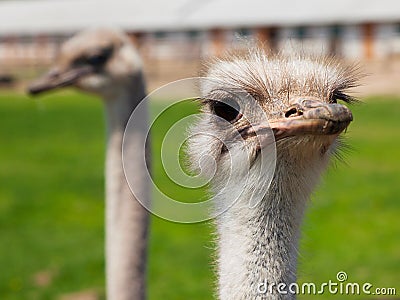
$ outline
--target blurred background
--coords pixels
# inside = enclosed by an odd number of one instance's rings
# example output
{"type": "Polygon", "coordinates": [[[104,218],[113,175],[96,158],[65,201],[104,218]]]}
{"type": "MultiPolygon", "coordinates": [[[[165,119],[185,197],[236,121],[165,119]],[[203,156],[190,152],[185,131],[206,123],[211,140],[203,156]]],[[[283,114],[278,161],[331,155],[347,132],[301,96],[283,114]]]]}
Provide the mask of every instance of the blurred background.
{"type": "MultiPolygon", "coordinates": [[[[364,103],[351,106],[356,118],[345,136],[352,148],[345,153],[345,162],[334,163],[314,196],[304,224],[299,271],[299,281],[320,283],[335,279],[338,271],[345,271],[352,282],[369,282],[378,287],[395,287],[400,294],[400,184],[400,130],[400,2],[395,0],[278,1],[178,0],[163,1],[85,0],[0,0],[0,126],[0,299],[104,299],[104,200],[103,192],[104,130],[102,105],[94,96],[69,90],[48,94],[34,101],[23,93],[27,83],[47,70],[57,56],[60,45],[75,33],[88,27],[111,26],[123,29],[137,46],[142,57],[149,91],[174,80],[198,75],[204,62],[229,50],[243,51],[249,47],[257,45],[278,53],[302,52],[320,55],[334,55],[347,63],[358,63],[367,76],[354,92],[364,103]]],[[[149,275],[149,299],[209,299],[213,297],[214,281],[212,258],[214,246],[211,223],[190,225],[174,224],[154,217],[152,221],[149,275]]],[[[187,114],[195,112],[196,107],[188,103],[158,123],[160,131],[154,130],[154,177],[159,187],[166,193],[187,197],[187,192],[178,190],[162,169],[159,151],[165,129],[182,116],[182,110],[187,114]]],[[[400,299],[399,296],[341,296],[336,298],[369,299],[400,299]]],[[[177,99],[172,94],[153,101],[152,108],[177,99]]],[[[205,189],[190,192],[191,197],[205,197],[205,189]]],[[[316,299],[332,298],[332,295],[317,295],[316,299]]]]}

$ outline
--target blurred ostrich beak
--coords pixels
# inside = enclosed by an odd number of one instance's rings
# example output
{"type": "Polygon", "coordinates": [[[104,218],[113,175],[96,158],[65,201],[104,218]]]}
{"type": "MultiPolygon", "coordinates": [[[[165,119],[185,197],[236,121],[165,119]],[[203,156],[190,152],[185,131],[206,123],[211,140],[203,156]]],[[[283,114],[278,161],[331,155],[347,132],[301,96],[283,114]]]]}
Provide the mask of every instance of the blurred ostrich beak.
{"type": "Polygon", "coordinates": [[[338,135],[345,130],[353,119],[352,113],[346,106],[335,103],[329,103],[313,98],[299,98],[294,101],[286,111],[283,118],[273,120],[269,120],[269,124],[260,124],[250,125],[240,131],[243,138],[257,135],[262,147],[263,141],[268,139],[267,134],[272,130],[276,141],[292,136],[317,135],[338,135]]]}
{"type": "Polygon", "coordinates": [[[54,69],[42,77],[33,82],[28,88],[28,93],[31,95],[37,95],[41,93],[63,87],[70,86],[76,83],[82,77],[93,72],[93,69],[89,66],[84,66],[80,67],[76,67],[63,71],[59,71],[58,69],[54,69]]]}

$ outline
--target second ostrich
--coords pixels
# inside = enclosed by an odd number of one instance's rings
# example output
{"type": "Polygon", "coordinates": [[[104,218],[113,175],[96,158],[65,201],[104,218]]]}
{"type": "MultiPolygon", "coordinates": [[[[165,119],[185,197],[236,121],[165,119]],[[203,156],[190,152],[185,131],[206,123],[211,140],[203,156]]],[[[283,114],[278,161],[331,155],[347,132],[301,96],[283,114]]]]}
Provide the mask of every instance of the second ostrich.
{"type": "Polygon", "coordinates": [[[229,208],[216,219],[217,230],[218,294],[220,299],[271,299],[296,299],[295,295],[287,288],[296,281],[297,250],[301,223],[308,199],[331,158],[340,146],[339,134],[352,122],[351,110],[336,101],[351,102],[352,97],[348,95],[348,89],[356,86],[359,76],[355,68],[343,66],[335,60],[304,57],[269,57],[258,49],[244,56],[218,60],[209,69],[206,84],[202,85],[201,109],[205,113],[192,128],[188,151],[192,162],[202,162],[201,170],[210,169],[216,171],[210,185],[215,194],[213,201],[216,208],[224,205],[229,208]],[[271,138],[276,147],[276,164],[271,183],[267,191],[259,188],[263,183],[260,154],[264,147],[269,147],[271,138]],[[246,100],[247,96],[254,99],[257,109],[246,100]],[[250,182],[238,188],[246,175],[250,182]],[[258,195],[261,200],[251,205],[251,199],[258,195]],[[268,284],[266,290],[259,288],[264,283],[268,284]],[[216,164],[208,163],[210,155],[216,164]],[[241,101],[235,99],[243,98],[243,94],[248,95],[241,101]],[[237,164],[230,166],[230,159],[237,164]],[[229,207],[233,198],[238,199],[229,207]]]}
{"type": "Polygon", "coordinates": [[[137,52],[127,36],[118,30],[110,29],[91,29],[79,33],[63,44],[57,62],[52,71],[31,85],[28,91],[32,94],[37,94],[54,89],[67,86],[74,86],[86,91],[102,96],[106,110],[107,127],[106,182],[106,263],[107,300],[118,300],[145,299],[147,234],[148,234],[149,215],[136,198],[148,202],[150,195],[150,188],[143,174],[147,171],[138,167],[139,163],[143,158],[143,146],[140,142],[147,133],[146,129],[147,119],[146,111],[142,116],[141,125],[128,133],[131,137],[124,153],[128,156],[132,164],[130,170],[123,170],[122,152],[124,132],[131,113],[145,96],[145,85],[141,61],[137,52]],[[135,196],[133,196],[126,180],[124,171],[133,172],[134,181],[131,186],[135,191],[135,196]]]}

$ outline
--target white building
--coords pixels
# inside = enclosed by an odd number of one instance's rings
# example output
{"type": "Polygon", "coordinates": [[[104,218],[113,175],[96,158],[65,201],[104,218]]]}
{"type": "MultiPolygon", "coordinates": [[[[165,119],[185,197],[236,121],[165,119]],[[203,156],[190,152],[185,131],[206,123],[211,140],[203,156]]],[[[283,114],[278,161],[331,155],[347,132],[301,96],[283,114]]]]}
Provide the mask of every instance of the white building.
{"type": "Polygon", "coordinates": [[[75,32],[88,27],[111,26],[123,28],[138,42],[146,55],[160,59],[176,58],[187,59],[217,54],[230,47],[242,47],[252,42],[261,43],[272,50],[289,51],[301,47],[304,51],[322,54],[330,53],[352,59],[384,59],[400,55],[400,0],[340,0],[332,1],[310,0],[203,0],[171,0],[167,1],[155,0],[137,1],[125,0],[20,0],[18,1],[0,1],[0,65],[34,63],[49,63],[56,54],[59,43],[75,32]]]}

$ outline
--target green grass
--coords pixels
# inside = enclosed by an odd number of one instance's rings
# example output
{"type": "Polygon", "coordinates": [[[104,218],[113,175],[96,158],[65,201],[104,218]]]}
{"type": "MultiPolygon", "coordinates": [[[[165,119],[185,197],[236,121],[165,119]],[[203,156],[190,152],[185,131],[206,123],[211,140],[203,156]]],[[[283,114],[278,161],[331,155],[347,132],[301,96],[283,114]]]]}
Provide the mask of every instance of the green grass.
{"type": "MultiPolygon", "coordinates": [[[[0,97],[0,260],[0,299],[57,299],[60,295],[87,290],[94,290],[104,298],[103,222],[104,198],[103,194],[104,128],[102,103],[93,97],[68,91],[52,94],[34,101],[20,94],[1,92],[0,97]],[[38,273],[45,273],[51,283],[41,285],[34,281],[38,273]]],[[[396,287],[400,292],[400,200],[400,133],[399,128],[400,98],[388,97],[368,98],[365,104],[353,107],[355,119],[346,136],[354,149],[346,155],[347,165],[340,163],[329,171],[313,198],[304,226],[299,271],[299,281],[321,283],[335,278],[338,271],[346,271],[351,282],[369,282],[378,287],[396,287]]],[[[149,276],[149,299],[211,299],[213,290],[211,226],[207,223],[188,225],[176,224],[152,217],[149,276]]],[[[188,191],[178,188],[164,175],[159,157],[154,156],[154,176],[159,186],[164,192],[181,200],[205,197],[203,189],[188,191]]],[[[152,136],[156,154],[160,146],[163,132],[173,120],[196,110],[192,104],[185,104],[177,110],[170,112],[171,118],[160,119],[152,136]]],[[[319,295],[315,299],[331,298],[319,295]]]]}

